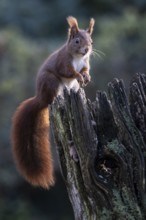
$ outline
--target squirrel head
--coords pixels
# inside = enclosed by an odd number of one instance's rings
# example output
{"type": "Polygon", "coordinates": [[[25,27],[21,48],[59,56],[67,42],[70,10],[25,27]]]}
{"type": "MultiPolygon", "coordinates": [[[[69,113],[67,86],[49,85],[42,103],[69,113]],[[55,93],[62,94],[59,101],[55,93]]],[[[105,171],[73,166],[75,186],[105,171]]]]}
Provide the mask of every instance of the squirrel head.
{"type": "Polygon", "coordinates": [[[88,30],[85,30],[79,29],[77,19],[71,16],[70,16],[66,18],[69,25],[68,40],[68,50],[72,56],[77,57],[81,57],[88,56],[91,54],[92,50],[92,40],[91,36],[93,31],[94,23],[95,25],[95,21],[92,17],[90,20],[89,25],[87,29],[88,30]]]}

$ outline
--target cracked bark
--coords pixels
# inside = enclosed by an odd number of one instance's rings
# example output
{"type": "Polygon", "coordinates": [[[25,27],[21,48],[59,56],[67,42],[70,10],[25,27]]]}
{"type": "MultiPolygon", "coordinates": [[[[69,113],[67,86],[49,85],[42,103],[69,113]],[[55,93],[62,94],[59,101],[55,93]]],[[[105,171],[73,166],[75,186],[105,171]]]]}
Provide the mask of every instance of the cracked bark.
{"type": "Polygon", "coordinates": [[[125,220],[142,220],[146,219],[146,192],[145,183],[146,173],[145,169],[146,159],[146,76],[143,74],[136,74],[130,85],[129,99],[125,92],[124,84],[122,80],[115,79],[108,84],[108,95],[104,92],[98,91],[94,103],[87,99],[82,89],[76,94],[71,90],[70,95],[66,89],[64,93],[64,98],[57,98],[51,108],[51,123],[54,139],[57,147],[62,175],[65,181],[69,197],[74,211],[75,220],[125,220]],[[71,156],[71,149],[72,147],[77,155],[78,161],[71,156]]]}

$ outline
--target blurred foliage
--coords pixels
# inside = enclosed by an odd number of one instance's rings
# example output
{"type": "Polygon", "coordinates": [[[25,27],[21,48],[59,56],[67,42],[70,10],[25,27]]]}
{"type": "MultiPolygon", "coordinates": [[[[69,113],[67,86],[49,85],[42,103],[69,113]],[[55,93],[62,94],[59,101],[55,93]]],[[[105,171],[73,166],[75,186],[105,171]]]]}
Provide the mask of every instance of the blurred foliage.
{"type": "Polygon", "coordinates": [[[0,141],[0,210],[0,219],[5,220],[21,220],[25,219],[30,220],[37,219],[47,220],[69,220],[73,219],[70,205],[68,202],[64,185],[58,173],[56,186],[48,192],[38,189],[34,189],[25,182],[17,173],[12,158],[10,143],[10,135],[11,119],[14,111],[21,101],[35,94],[35,79],[38,69],[46,57],[66,41],[67,33],[67,23],[65,19],[67,15],[73,15],[77,17],[79,21],[79,26],[86,28],[90,17],[94,17],[96,21],[95,30],[93,35],[94,43],[94,52],[91,61],[91,69],[92,81],[86,89],[87,96],[92,99],[95,97],[95,93],[97,89],[106,90],[107,83],[115,77],[124,79],[126,87],[127,88],[130,80],[135,72],[146,72],[146,27],[146,0],[109,0],[89,0],[91,1],[83,0],[79,1],[75,0],[30,0],[21,1],[15,0],[1,0],[0,3],[0,108],[0,141]]]}
{"type": "MultiPolygon", "coordinates": [[[[14,106],[11,104],[17,103],[25,97],[29,95],[34,92],[34,85],[32,85],[32,81],[34,80],[38,65],[40,64],[42,60],[41,58],[44,52],[44,48],[36,43],[29,41],[21,36],[19,32],[9,29],[11,30],[1,30],[0,35],[0,75],[1,79],[0,82],[0,99],[3,106],[1,110],[1,119],[0,117],[1,126],[9,126],[11,122],[7,120],[10,118],[10,113],[13,108],[14,111],[14,106]],[[4,113],[4,118],[3,116],[4,113]]],[[[0,137],[2,140],[4,130],[0,133],[0,137]]]]}
{"type": "Polygon", "coordinates": [[[96,82],[95,87],[101,89],[105,89],[108,82],[114,77],[123,78],[127,87],[131,78],[134,73],[139,72],[146,72],[146,67],[145,63],[146,57],[146,40],[145,36],[146,34],[146,30],[144,27],[146,24],[146,15],[141,17],[136,11],[130,10],[125,10],[125,12],[122,16],[118,17],[113,16],[109,17],[102,17],[98,19],[97,29],[98,29],[97,33],[96,33],[94,42],[95,48],[105,53],[100,55],[104,59],[99,62],[94,60],[93,66],[93,82],[96,82]],[[96,83],[97,74],[98,74],[100,80],[96,83]]]}

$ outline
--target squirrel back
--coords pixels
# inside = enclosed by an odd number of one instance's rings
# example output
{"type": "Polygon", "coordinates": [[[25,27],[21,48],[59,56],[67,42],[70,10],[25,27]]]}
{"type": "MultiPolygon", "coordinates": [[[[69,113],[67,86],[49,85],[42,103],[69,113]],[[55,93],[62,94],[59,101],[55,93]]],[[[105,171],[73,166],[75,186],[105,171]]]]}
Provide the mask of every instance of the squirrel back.
{"type": "Polygon", "coordinates": [[[18,169],[24,178],[30,183],[35,186],[40,186],[44,188],[48,188],[54,184],[53,169],[53,165],[48,133],[49,131],[49,116],[48,105],[52,103],[54,99],[60,92],[61,88],[66,86],[70,89],[74,88],[77,91],[82,84],[86,85],[90,80],[89,67],[90,69],[89,58],[92,51],[92,41],[91,36],[95,20],[91,19],[87,30],[79,30],[77,20],[71,16],[67,18],[69,28],[68,42],[60,49],[56,51],[51,55],[50,55],[41,67],[37,77],[36,96],[26,100],[20,104],[15,113],[12,122],[12,130],[11,135],[14,158],[18,169]]]}

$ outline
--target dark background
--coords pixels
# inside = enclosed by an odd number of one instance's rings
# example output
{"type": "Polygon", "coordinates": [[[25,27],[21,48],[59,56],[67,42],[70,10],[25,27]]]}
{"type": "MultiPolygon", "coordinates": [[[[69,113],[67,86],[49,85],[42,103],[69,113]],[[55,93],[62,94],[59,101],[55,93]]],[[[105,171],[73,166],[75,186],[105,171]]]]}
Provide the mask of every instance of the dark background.
{"type": "Polygon", "coordinates": [[[61,0],[27,0],[23,1],[17,0],[0,0],[0,220],[73,220],[73,212],[67,196],[64,183],[60,175],[56,154],[54,156],[56,175],[56,185],[48,191],[34,188],[25,182],[16,170],[12,157],[10,141],[11,118],[16,108],[20,102],[34,95],[35,91],[35,79],[37,71],[40,65],[49,54],[63,44],[67,38],[67,30],[68,26],[66,20],[67,15],[72,15],[78,18],[79,26],[83,28],[87,28],[90,17],[94,17],[96,21],[95,30],[93,34],[94,47],[99,53],[91,58],[91,71],[92,81],[86,89],[87,96],[93,100],[95,96],[96,90],[107,90],[107,83],[115,77],[124,79],[127,92],[128,94],[128,86],[133,74],[137,72],[146,72],[146,0],[140,0],[61,0]]]}

